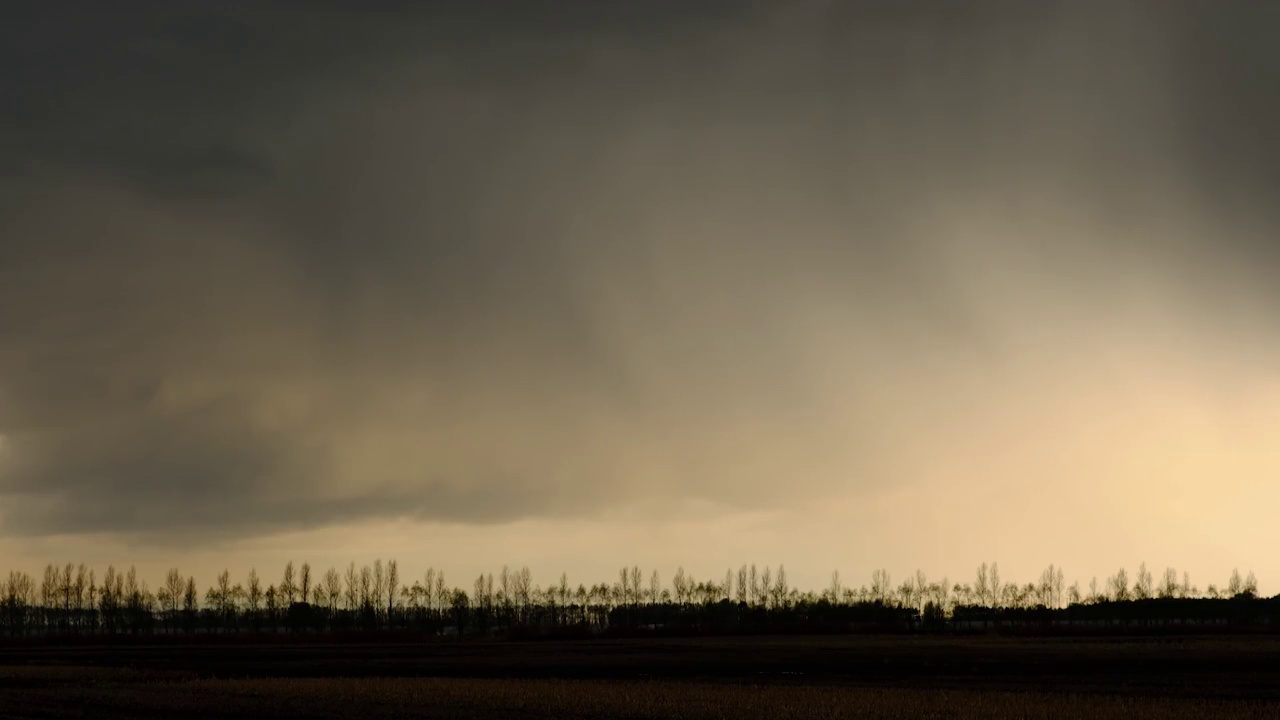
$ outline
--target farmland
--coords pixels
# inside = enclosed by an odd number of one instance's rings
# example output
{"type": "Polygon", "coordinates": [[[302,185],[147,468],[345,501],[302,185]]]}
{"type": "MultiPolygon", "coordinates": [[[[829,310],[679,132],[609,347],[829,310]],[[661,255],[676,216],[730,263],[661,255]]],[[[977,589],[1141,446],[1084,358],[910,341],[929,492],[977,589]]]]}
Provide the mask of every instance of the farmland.
{"type": "Polygon", "coordinates": [[[891,718],[924,717],[1149,718],[1280,717],[1280,637],[1246,635],[1203,637],[1068,638],[865,636],[658,639],[569,642],[446,642],[383,644],[154,644],[131,646],[14,647],[0,650],[0,717],[240,717],[248,713],[308,717],[626,717],[639,718],[846,717],[891,718]]]}

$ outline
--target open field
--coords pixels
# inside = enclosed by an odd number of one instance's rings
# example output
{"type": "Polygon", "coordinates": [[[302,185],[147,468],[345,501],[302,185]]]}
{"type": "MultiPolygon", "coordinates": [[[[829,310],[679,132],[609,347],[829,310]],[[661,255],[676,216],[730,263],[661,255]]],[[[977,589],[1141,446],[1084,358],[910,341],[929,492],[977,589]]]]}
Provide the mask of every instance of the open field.
{"type": "Polygon", "coordinates": [[[1269,702],[1103,696],[1033,692],[848,687],[798,684],[740,684],[662,680],[578,680],[542,679],[384,678],[198,679],[120,670],[58,677],[47,671],[25,677],[34,684],[19,689],[12,686],[22,678],[5,672],[0,718],[49,718],[228,717],[390,718],[413,717],[475,719],[518,717],[581,718],[958,718],[1144,718],[1155,719],[1276,718],[1280,707],[1269,702]]]}
{"type": "Polygon", "coordinates": [[[510,717],[643,718],[846,717],[1197,718],[1280,717],[1280,639],[1270,637],[1136,638],[1126,640],[892,637],[849,636],[514,643],[477,642],[386,645],[271,645],[14,648],[0,650],[0,718],[129,717],[241,717],[249,713],[310,717],[510,717]]]}

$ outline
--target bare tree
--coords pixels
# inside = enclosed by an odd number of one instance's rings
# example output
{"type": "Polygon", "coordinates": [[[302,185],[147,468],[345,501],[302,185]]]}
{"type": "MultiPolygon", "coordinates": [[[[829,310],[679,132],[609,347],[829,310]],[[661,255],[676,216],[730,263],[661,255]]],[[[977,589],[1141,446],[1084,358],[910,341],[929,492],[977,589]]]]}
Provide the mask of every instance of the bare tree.
{"type": "Polygon", "coordinates": [[[485,577],[485,591],[486,603],[485,610],[491,614],[493,613],[496,605],[495,600],[497,596],[495,592],[494,577],[492,573],[488,573],[485,577]]]}
{"type": "Polygon", "coordinates": [[[1055,583],[1057,575],[1055,565],[1051,564],[1042,572],[1039,585],[1035,588],[1039,597],[1040,603],[1047,607],[1052,608],[1057,607],[1057,601],[1055,595],[1055,583]]]}
{"type": "MultiPolygon", "coordinates": [[[[97,598],[99,589],[95,582],[95,573],[93,569],[90,569],[88,575],[88,583],[86,608],[91,613],[97,606],[97,598]]],[[[89,622],[92,629],[97,630],[95,619],[90,618],[89,622]]]]}
{"type": "Polygon", "coordinates": [[[433,567],[429,567],[425,572],[423,585],[425,600],[425,604],[428,609],[434,611],[436,607],[435,603],[436,599],[435,590],[435,575],[436,571],[433,567]]]}
{"type": "Polygon", "coordinates": [[[884,603],[888,602],[892,588],[890,575],[886,569],[878,569],[872,572],[872,579],[871,594],[875,600],[884,603]]]}
{"type": "Polygon", "coordinates": [[[630,573],[630,585],[632,593],[633,604],[638,604],[640,601],[640,597],[642,582],[642,570],[637,566],[632,566],[630,573]]]}
{"type": "Polygon", "coordinates": [[[185,613],[194,614],[198,609],[198,595],[195,581],[193,576],[189,576],[187,580],[186,587],[183,597],[183,609],[185,613]]]}
{"type": "Polygon", "coordinates": [[[72,602],[72,609],[76,615],[76,620],[77,628],[81,623],[81,617],[83,613],[85,601],[85,594],[88,580],[86,566],[82,563],[76,567],[76,576],[73,583],[72,602]]]}
{"type": "Polygon", "coordinates": [[[323,580],[323,587],[325,591],[325,597],[329,613],[332,614],[336,611],[342,592],[342,587],[340,575],[335,569],[331,567],[325,573],[323,580]]]}
{"type": "Polygon", "coordinates": [[[278,630],[278,620],[279,606],[281,594],[274,585],[268,585],[264,593],[264,602],[266,613],[270,628],[273,632],[278,630]]]}
{"type": "MultiPolygon", "coordinates": [[[[103,587],[99,602],[99,611],[106,630],[114,633],[117,628],[117,620],[116,615],[119,605],[119,596],[116,592],[115,587],[117,579],[117,574],[113,565],[109,565],[103,579],[103,587]]],[[[11,574],[10,586],[12,587],[13,575],[11,574]]]]}
{"type": "Polygon", "coordinates": [[[369,565],[361,566],[359,581],[360,602],[360,611],[365,614],[376,613],[379,605],[375,603],[373,585],[373,575],[369,565]]]}
{"type": "Polygon", "coordinates": [[[58,585],[58,592],[61,599],[62,607],[62,623],[64,627],[68,626],[73,605],[73,601],[74,583],[72,578],[74,567],[73,563],[67,563],[59,576],[58,585]]]}
{"type": "Polygon", "coordinates": [[[217,577],[212,595],[215,601],[212,609],[218,614],[223,626],[226,631],[234,621],[239,600],[244,591],[240,586],[231,583],[229,570],[224,569],[217,577]]]}
{"type": "Polygon", "coordinates": [[[511,602],[511,575],[508,567],[504,565],[499,576],[499,599],[503,607],[504,613],[506,612],[511,602]]]}
{"type": "Polygon", "coordinates": [[[1173,567],[1167,567],[1164,574],[1163,580],[1160,586],[1158,596],[1163,599],[1170,599],[1176,597],[1179,592],[1179,586],[1177,572],[1173,567]]]}
{"type": "Polygon", "coordinates": [[[1139,600],[1151,598],[1153,594],[1153,585],[1151,573],[1146,568],[1145,561],[1140,566],[1135,582],[1134,591],[1134,597],[1139,600]]]}
{"type": "Polygon", "coordinates": [[[345,573],[345,601],[346,609],[353,612],[359,608],[359,578],[354,561],[351,561],[345,573]]]}
{"type": "Polygon", "coordinates": [[[139,583],[135,566],[130,566],[125,578],[124,593],[125,597],[125,601],[132,615],[140,610],[142,603],[142,589],[139,583]]]}
{"type": "Polygon", "coordinates": [[[915,586],[911,578],[903,581],[902,585],[898,589],[898,601],[901,607],[908,608],[913,607],[915,603],[914,590],[915,586]]]}
{"type": "Polygon", "coordinates": [[[977,569],[974,588],[977,598],[978,604],[983,605],[990,605],[987,593],[988,577],[988,565],[984,561],[977,569]]]}
{"type": "Polygon", "coordinates": [[[311,594],[311,568],[308,562],[304,562],[300,569],[299,587],[300,589],[300,598],[302,602],[308,602],[311,594]]]}
{"type": "Polygon", "coordinates": [[[486,629],[489,621],[488,613],[490,609],[490,603],[485,591],[485,574],[481,573],[474,581],[473,586],[472,600],[477,612],[477,621],[480,625],[482,629],[486,629]]]}
{"type": "Polygon", "coordinates": [[[281,583],[278,587],[278,591],[282,593],[287,606],[292,605],[295,600],[298,590],[295,580],[295,573],[294,566],[292,561],[288,561],[286,565],[281,583]]]}
{"type": "Polygon", "coordinates": [[[246,603],[249,611],[256,615],[260,609],[262,601],[262,590],[259,577],[255,569],[251,569],[248,575],[246,585],[246,603]]]}
{"type": "Polygon", "coordinates": [[[170,616],[171,620],[176,618],[179,608],[183,601],[184,593],[186,589],[186,582],[177,568],[170,568],[167,573],[164,586],[160,589],[159,596],[163,610],[170,616]]]}
{"type": "Polygon", "coordinates": [[[775,604],[779,607],[787,607],[788,602],[789,588],[785,566],[780,564],[777,573],[775,580],[775,604]]]}
{"type": "Polygon", "coordinates": [[[389,628],[394,626],[395,604],[399,588],[399,581],[398,564],[395,559],[390,559],[387,564],[386,579],[387,620],[389,628]]]}
{"type": "MultiPolygon", "coordinates": [[[[514,577],[514,587],[521,614],[520,620],[521,624],[527,622],[527,615],[530,604],[533,585],[531,570],[526,566],[522,566],[519,572],[514,577]]],[[[639,571],[637,567],[633,576],[638,587],[639,571]]]]}
{"type": "Polygon", "coordinates": [[[616,604],[626,607],[629,603],[629,574],[628,570],[625,566],[619,569],[618,578],[618,582],[615,587],[616,604]]]}
{"type": "Polygon", "coordinates": [[[1129,600],[1129,592],[1127,572],[1125,568],[1121,567],[1108,581],[1108,588],[1111,599],[1122,602],[1129,600]]]}

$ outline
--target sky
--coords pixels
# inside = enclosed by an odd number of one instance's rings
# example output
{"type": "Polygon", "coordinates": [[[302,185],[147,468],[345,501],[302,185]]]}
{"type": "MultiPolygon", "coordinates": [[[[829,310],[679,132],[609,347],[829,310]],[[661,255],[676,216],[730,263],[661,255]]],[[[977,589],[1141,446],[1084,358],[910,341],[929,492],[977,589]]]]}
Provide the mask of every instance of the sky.
{"type": "Polygon", "coordinates": [[[134,565],[154,582],[172,565],[208,583],[221,568],[272,575],[289,559],[322,567],[394,557],[410,579],[432,565],[464,588],[478,572],[527,564],[537,580],[609,581],[623,564],[719,579],[727,566],[785,564],[793,583],[824,588],[833,569],[857,586],[876,568],[968,581],[979,562],[999,561],[1004,579],[1032,580],[1051,562],[1084,585],[1121,567],[1188,570],[1196,585],[1223,584],[1233,567],[1256,570],[1263,593],[1280,592],[1280,326],[1280,135],[1280,5],[1226,1],[916,2],[594,2],[566,0],[167,3],[16,0],[0,21],[0,565],[37,571],[47,562],[134,565]]]}

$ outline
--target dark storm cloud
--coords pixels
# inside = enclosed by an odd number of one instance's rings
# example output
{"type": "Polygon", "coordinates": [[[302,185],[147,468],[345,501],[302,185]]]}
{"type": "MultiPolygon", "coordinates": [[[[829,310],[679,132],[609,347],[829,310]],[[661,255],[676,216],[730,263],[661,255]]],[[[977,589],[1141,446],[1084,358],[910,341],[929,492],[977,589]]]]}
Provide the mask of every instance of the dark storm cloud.
{"type": "MultiPolygon", "coordinates": [[[[1212,224],[1183,201],[1213,194],[1181,187],[1188,167],[1202,183],[1260,199],[1274,166],[1256,163],[1232,128],[1272,112],[1243,68],[1274,68],[1274,54],[1253,41],[1232,46],[1230,11],[1211,11],[1222,34],[1206,40],[1196,13],[1136,5],[935,4],[904,12],[900,3],[570,3],[544,2],[230,4],[196,11],[173,3],[15,5],[0,33],[3,264],[0,268],[0,488],[7,492],[0,530],[23,534],[109,531],[164,538],[241,534],[393,516],[476,522],[596,512],[660,497],[706,501],[724,508],[757,507],[846,486],[868,491],[894,481],[905,439],[965,424],[961,411],[1028,353],[1087,342],[1086,325],[1134,298],[1133,281],[1200,273],[1195,282],[1174,281],[1174,306],[1195,309],[1197,293],[1233,284],[1237,298],[1202,303],[1184,342],[1201,342],[1226,302],[1245,319],[1214,337],[1234,350],[1254,327],[1249,311],[1269,296],[1246,261],[1260,255],[1258,203],[1237,202],[1215,241],[1149,232],[1187,218],[1212,224]],[[1216,97],[1222,112],[1208,115],[1199,97],[1216,97]],[[1237,259],[1205,262],[1212,246],[1237,259]],[[1188,46],[1212,48],[1200,66],[1188,46]],[[1207,152],[1220,136],[1231,152],[1207,152]]],[[[1263,158],[1275,141],[1247,133],[1263,158]]]]}
{"type": "MultiPolygon", "coordinates": [[[[1188,141],[1187,169],[1200,183],[1207,200],[1224,216],[1256,216],[1280,190],[1280,139],[1274,131],[1280,121],[1280,54],[1273,41],[1273,32],[1280,27],[1280,8],[1273,4],[1230,3],[1223,5],[1203,3],[1179,39],[1177,104],[1173,110],[1188,141]]],[[[1251,248],[1269,259],[1273,270],[1280,267],[1280,243],[1267,241],[1251,248]]],[[[1271,209],[1269,220],[1274,221],[1277,213],[1271,209]]]]}

